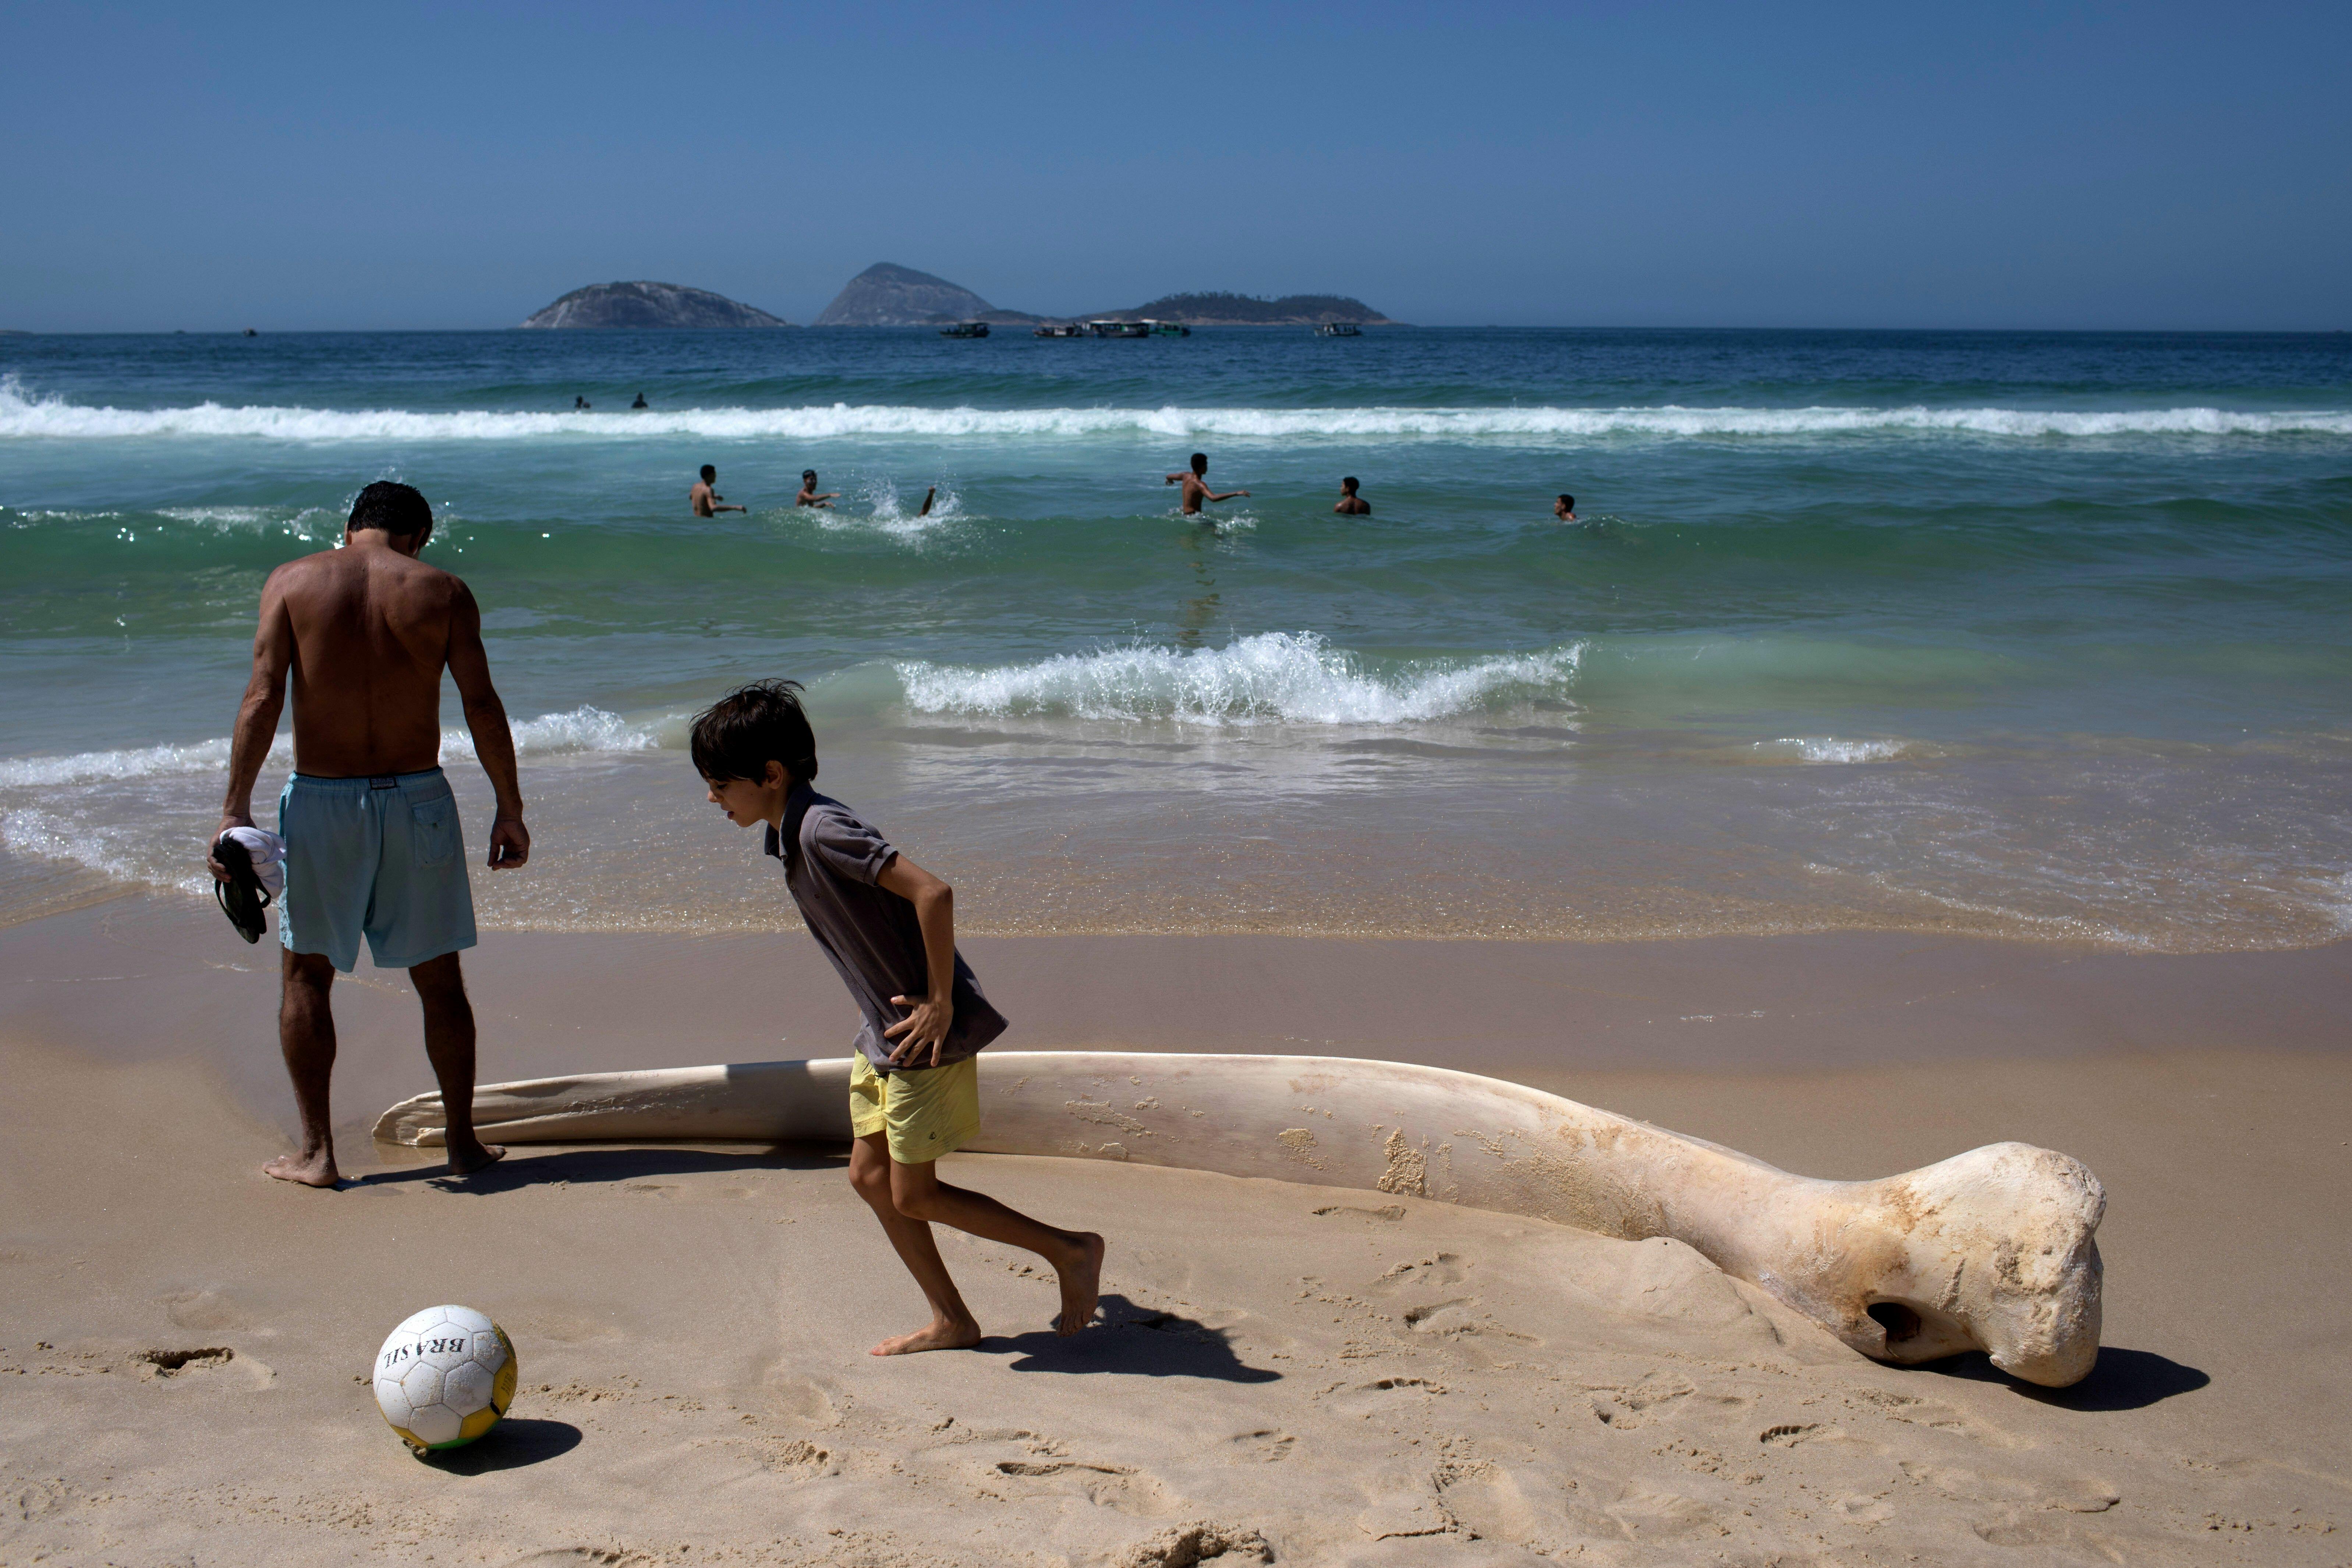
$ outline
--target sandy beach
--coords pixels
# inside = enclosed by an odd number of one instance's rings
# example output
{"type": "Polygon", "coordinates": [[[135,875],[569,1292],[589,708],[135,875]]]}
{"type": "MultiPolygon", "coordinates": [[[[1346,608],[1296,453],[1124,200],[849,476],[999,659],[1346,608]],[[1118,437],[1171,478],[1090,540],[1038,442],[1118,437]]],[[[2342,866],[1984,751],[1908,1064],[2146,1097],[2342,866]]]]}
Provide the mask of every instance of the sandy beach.
{"type": "MultiPolygon", "coordinates": [[[[1102,1325],[1066,1343],[1047,1333],[1054,1291],[1027,1259],[957,1236],[943,1243],[991,1336],[976,1353],[876,1361],[863,1350],[919,1309],[828,1146],[528,1147],[470,1184],[365,1140],[367,1122],[429,1081],[400,978],[363,969],[340,988],[341,1193],[300,1192],[257,1176],[289,1122],[271,1033],[274,954],[237,945],[211,911],[179,898],[126,898],[0,932],[8,1073],[0,1300],[0,1563],[2346,1563],[2352,1502],[2345,1319],[2352,950],[2145,958],[2028,944],[1859,936],[1597,945],[1122,937],[975,940],[968,948],[1026,1049],[1274,1051],[1424,1061],[1516,1079],[1826,1176],[1884,1176],[2003,1137],[2047,1145],[2086,1160],[2107,1188],[2105,1351],[2088,1381],[2056,1393],[2011,1384],[1977,1355],[1911,1371],[1875,1365],[1675,1241],[1630,1243],[1425,1200],[1079,1160],[954,1155],[950,1176],[1112,1238],[1102,1325]],[[420,1464],[384,1428],[360,1378],[378,1341],[407,1312],[448,1299],[490,1311],[517,1341],[524,1388],[505,1425],[474,1449],[420,1464]]],[[[490,935],[471,959],[487,1082],[561,1071],[842,1053],[846,1004],[806,938],[490,935]]]]}

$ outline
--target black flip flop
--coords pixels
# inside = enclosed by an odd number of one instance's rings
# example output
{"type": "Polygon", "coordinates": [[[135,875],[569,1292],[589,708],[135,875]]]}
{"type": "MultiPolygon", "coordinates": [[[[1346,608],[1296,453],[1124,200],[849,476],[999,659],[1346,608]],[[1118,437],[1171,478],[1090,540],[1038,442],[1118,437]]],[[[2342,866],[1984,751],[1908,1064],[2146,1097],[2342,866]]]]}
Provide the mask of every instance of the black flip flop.
{"type": "Polygon", "coordinates": [[[273,900],[255,872],[246,847],[226,833],[213,846],[213,857],[230,873],[227,880],[215,882],[215,899],[232,925],[248,944],[257,944],[266,926],[263,913],[273,900]]]}

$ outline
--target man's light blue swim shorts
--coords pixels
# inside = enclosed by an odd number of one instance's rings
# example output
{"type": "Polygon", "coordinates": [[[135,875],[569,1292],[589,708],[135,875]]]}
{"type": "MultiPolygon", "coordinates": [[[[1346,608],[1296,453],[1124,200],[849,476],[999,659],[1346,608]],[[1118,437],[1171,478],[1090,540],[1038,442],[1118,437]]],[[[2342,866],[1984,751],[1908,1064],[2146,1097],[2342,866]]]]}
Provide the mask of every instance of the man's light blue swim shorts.
{"type": "Polygon", "coordinates": [[[278,905],[281,945],[290,953],[327,955],[339,972],[354,968],[363,932],[378,968],[406,968],[476,945],[477,936],[460,824],[450,786],[440,768],[375,778],[322,779],[295,774],[279,796],[279,832],[286,841],[286,890],[278,905]]]}

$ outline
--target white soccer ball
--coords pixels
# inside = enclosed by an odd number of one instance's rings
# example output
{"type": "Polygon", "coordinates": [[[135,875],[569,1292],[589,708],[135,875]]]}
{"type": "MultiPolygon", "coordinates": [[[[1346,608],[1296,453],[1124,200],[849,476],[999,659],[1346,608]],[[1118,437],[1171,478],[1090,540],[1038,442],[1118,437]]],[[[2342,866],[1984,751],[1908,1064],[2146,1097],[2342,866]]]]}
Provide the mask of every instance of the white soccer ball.
{"type": "Polygon", "coordinates": [[[452,1448],[472,1442],[491,1429],[509,1407],[517,1385],[518,1362],[509,1338],[488,1316],[461,1304],[428,1308],[404,1320],[385,1341],[375,1363],[373,1386],[380,1410],[394,1430],[417,1451],[452,1448]]]}

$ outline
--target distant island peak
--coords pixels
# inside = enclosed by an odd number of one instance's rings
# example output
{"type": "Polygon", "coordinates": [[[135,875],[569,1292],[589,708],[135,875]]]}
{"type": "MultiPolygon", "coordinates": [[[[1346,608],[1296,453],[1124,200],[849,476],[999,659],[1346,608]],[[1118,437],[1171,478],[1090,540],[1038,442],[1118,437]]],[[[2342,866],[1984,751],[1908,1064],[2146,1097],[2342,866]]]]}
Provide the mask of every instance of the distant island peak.
{"type": "Polygon", "coordinates": [[[778,317],[710,291],[662,282],[636,281],[593,285],[571,291],[519,324],[524,329],[718,329],[785,328],[792,324],[778,317]]]}
{"type": "Polygon", "coordinates": [[[998,309],[974,292],[936,276],[893,263],[877,263],[854,277],[814,320],[813,326],[915,326],[977,320],[1001,324],[1022,324],[1043,319],[1022,312],[998,309]]]}

